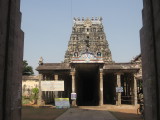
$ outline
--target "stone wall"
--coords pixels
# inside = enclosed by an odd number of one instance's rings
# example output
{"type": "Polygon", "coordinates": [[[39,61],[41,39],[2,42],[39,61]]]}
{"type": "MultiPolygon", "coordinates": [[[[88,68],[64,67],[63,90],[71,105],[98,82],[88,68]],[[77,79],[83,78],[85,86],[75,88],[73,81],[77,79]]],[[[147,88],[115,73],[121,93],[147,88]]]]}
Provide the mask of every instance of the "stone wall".
{"type": "Polygon", "coordinates": [[[21,21],[20,4],[20,0],[0,0],[0,120],[20,120],[21,118],[21,80],[22,74],[21,76],[22,70],[23,50],[23,38],[24,34],[20,28],[21,26],[21,21]]]}
{"type": "Polygon", "coordinates": [[[143,0],[143,3],[144,7],[142,12],[143,22],[143,27],[140,32],[141,46],[142,59],[143,79],[144,94],[145,110],[145,120],[160,120],[160,54],[160,21],[160,1],[158,0],[143,0]]]}
{"type": "Polygon", "coordinates": [[[35,88],[39,88],[39,80],[38,76],[23,76],[22,79],[22,96],[26,96],[27,97],[31,95],[32,93],[32,89],[35,88]]]}

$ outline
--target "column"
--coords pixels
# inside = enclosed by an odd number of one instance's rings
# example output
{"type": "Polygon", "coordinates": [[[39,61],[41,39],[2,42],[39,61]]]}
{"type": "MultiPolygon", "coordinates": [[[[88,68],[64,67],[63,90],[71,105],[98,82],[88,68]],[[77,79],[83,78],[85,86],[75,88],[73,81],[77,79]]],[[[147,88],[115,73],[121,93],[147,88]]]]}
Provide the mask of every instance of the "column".
{"type": "MultiPolygon", "coordinates": [[[[71,70],[72,80],[72,93],[76,93],[76,89],[75,80],[75,69],[73,69],[71,70]]],[[[76,100],[72,100],[72,106],[76,106],[76,100]]]]}
{"type": "Polygon", "coordinates": [[[134,105],[137,105],[137,80],[134,75],[134,90],[133,88],[134,92],[134,105]]]}
{"type": "MultiPolygon", "coordinates": [[[[54,80],[57,81],[58,81],[58,75],[56,73],[54,76],[54,80]]],[[[58,91],[53,92],[55,93],[55,98],[58,98],[58,91]]]]}
{"type": "MultiPolygon", "coordinates": [[[[121,73],[117,73],[117,87],[121,87],[121,73]]],[[[117,96],[116,105],[121,105],[121,93],[119,92],[118,91],[117,96]]]]}
{"type": "Polygon", "coordinates": [[[100,73],[100,89],[99,93],[100,97],[99,102],[99,106],[102,106],[103,104],[103,69],[101,67],[99,71],[100,73]]]}
{"type": "Polygon", "coordinates": [[[75,73],[72,73],[72,93],[75,93],[75,73]]]}
{"type": "MultiPolygon", "coordinates": [[[[44,95],[45,103],[48,103],[48,91],[44,91],[44,95]]],[[[47,81],[47,75],[43,75],[44,77],[44,81],[47,81]]]]}
{"type": "Polygon", "coordinates": [[[39,105],[43,105],[42,98],[41,83],[41,79],[42,81],[43,75],[41,74],[39,74],[39,89],[38,100],[37,104],[39,105]]]}
{"type": "Polygon", "coordinates": [[[58,75],[56,75],[58,74],[54,75],[54,80],[57,81],[58,81],[58,75]]]}
{"type": "Polygon", "coordinates": [[[54,95],[52,90],[51,93],[52,102],[54,102],[54,95]]]}

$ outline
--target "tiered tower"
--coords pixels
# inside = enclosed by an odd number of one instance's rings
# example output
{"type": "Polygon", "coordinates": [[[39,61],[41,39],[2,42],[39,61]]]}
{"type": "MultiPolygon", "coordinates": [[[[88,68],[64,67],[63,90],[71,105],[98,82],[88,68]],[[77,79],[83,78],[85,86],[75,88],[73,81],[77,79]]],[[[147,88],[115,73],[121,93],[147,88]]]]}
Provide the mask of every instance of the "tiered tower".
{"type": "Polygon", "coordinates": [[[86,19],[82,17],[82,19],[78,18],[74,18],[74,24],[72,28],[72,32],[69,43],[68,44],[68,48],[65,54],[65,58],[63,62],[68,63],[72,62],[73,57],[74,58],[80,58],[84,53],[88,53],[94,56],[94,58],[101,58],[101,59],[104,63],[108,62],[112,62],[112,58],[110,49],[109,48],[108,43],[106,39],[106,34],[105,36],[104,29],[102,23],[102,19],[101,17],[97,18],[98,17],[94,18],[92,17],[91,19],[87,18],[86,19]]]}

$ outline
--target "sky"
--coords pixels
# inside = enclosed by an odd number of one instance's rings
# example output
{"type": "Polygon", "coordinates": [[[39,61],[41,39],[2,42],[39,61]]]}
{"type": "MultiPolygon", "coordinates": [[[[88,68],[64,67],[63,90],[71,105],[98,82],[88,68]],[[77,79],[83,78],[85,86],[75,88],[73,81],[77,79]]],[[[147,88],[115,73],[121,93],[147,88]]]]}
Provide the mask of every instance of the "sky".
{"type": "Polygon", "coordinates": [[[107,39],[112,55],[112,59],[116,62],[128,62],[134,57],[140,54],[140,42],[139,31],[142,26],[142,9],[143,7],[142,0],[21,0],[22,23],[21,27],[25,34],[24,41],[24,60],[27,60],[29,65],[33,67],[35,74],[37,74],[36,70],[35,70],[38,65],[39,58],[42,56],[44,60],[44,63],[61,63],[64,59],[65,52],[67,49],[72,29],[73,21],[73,17],[103,17],[103,24],[107,39]]]}

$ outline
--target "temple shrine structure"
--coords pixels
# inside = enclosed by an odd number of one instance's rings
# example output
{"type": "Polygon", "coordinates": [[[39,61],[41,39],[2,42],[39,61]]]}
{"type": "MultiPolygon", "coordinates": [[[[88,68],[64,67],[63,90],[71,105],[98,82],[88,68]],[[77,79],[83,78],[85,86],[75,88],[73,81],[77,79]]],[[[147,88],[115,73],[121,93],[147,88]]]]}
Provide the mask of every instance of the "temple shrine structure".
{"type": "Polygon", "coordinates": [[[125,104],[131,104],[136,105],[138,97],[137,94],[140,90],[142,76],[141,78],[141,55],[138,56],[133,60],[126,63],[117,63],[112,60],[112,56],[106,36],[103,25],[101,17],[89,18],[80,18],[74,18],[73,22],[72,32],[68,44],[68,48],[66,51],[64,58],[64,62],[60,63],[43,63],[42,57],[39,62],[39,66],[36,68],[39,73],[39,82],[44,81],[50,80],[57,81],[64,81],[64,91],[57,92],[53,91],[40,91],[40,99],[47,103],[53,102],[54,98],[58,97],[69,98],[72,105],[85,106],[100,106],[104,104],[114,104],[118,105],[125,104]],[[70,95],[73,93],[77,94],[76,99],[72,100],[70,95]]]}

